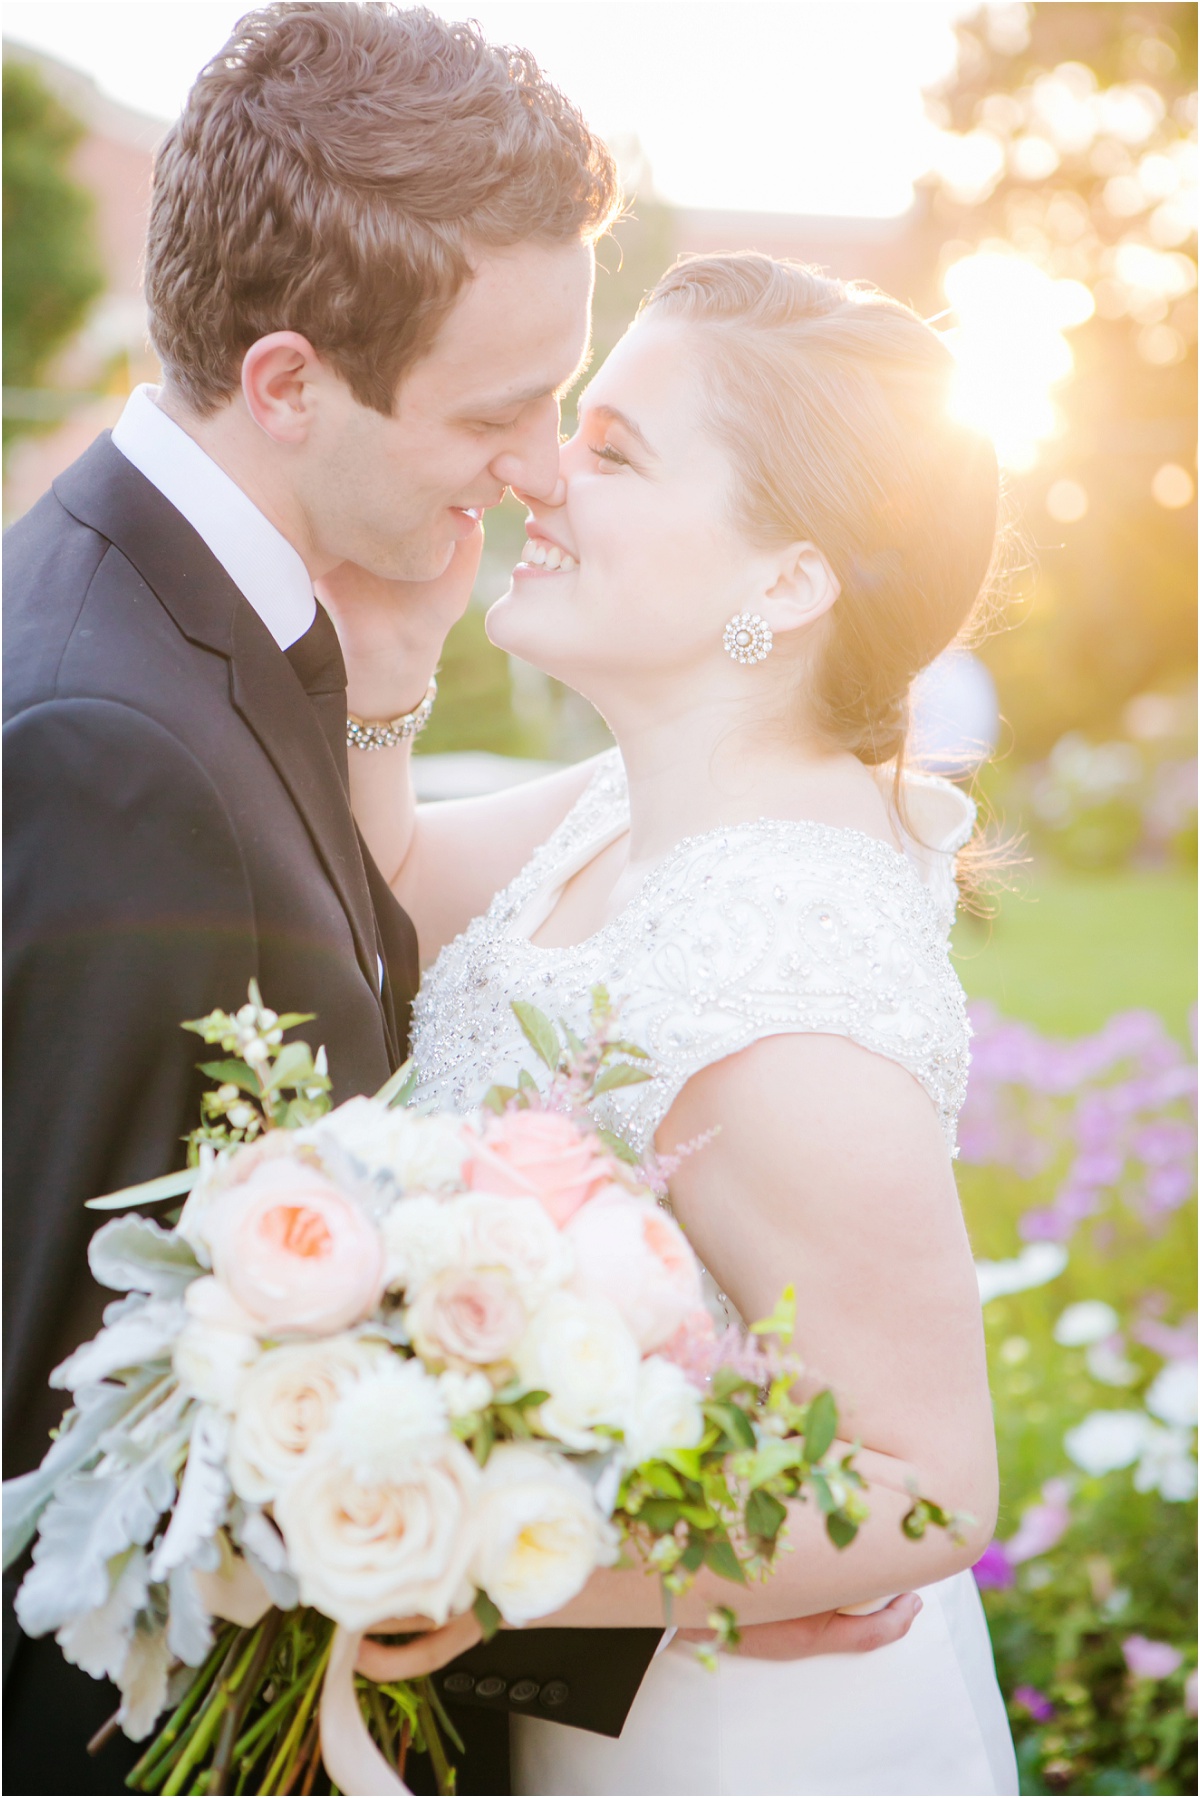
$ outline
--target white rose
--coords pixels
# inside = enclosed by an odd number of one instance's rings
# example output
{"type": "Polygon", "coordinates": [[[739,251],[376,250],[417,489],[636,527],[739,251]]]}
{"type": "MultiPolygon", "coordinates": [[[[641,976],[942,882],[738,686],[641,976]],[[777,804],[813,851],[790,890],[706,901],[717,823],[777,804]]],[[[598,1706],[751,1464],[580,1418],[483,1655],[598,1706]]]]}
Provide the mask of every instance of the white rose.
{"type": "Polygon", "coordinates": [[[416,1194],[396,1201],[381,1223],[386,1255],[386,1281],[389,1289],[403,1292],[413,1300],[428,1281],[460,1261],[458,1230],[449,1203],[427,1194],[416,1194]]]}
{"type": "Polygon", "coordinates": [[[338,1397],[329,1426],[329,1445],[360,1482],[385,1481],[404,1470],[415,1448],[444,1436],[448,1417],[437,1381],[426,1372],[420,1361],[386,1354],[338,1397]]]}
{"type": "Polygon", "coordinates": [[[669,1449],[695,1447],[700,1441],[705,1430],[700,1395],[677,1365],[658,1356],[651,1356],[642,1362],[631,1418],[626,1430],[623,1458],[626,1465],[631,1467],[651,1459],[669,1449]]]}
{"type": "Polygon", "coordinates": [[[493,1392],[492,1384],[486,1374],[478,1371],[463,1371],[456,1369],[448,1369],[438,1377],[438,1387],[448,1414],[453,1418],[463,1417],[482,1410],[491,1403],[493,1392]]]}
{"type": "Polygon", "coordinates": [[[387,1618],[421,1614],[441,1625],[453,1609],[470,1603],[466,1574],[473,1550],[472,1513],[481,1475],[474,1459],[461,1443],[449,1437],[414,1449],[410,1460],[386,1481],[359,1482],[328,1440],[312,1453],[275,1503],[275,1512],[299,1586],[302,1603],[313,1605],[348,1629],[365,1630],[387,1618]]]}
{"type": "Polygon", "coordinates": [[[551,1396],[540,1408],[542,1426],[569,1447],[586,1450],[600,1443],[596,1425],[625,1429],[636,1394],[640,1357],[637,1343],[617,1309],[606,1300],[557,1291],[539,1308],[515,1353],[516,1367],[527,1388],[547,1391],[551,1396]]]}
{"type": "Polygon", "coordinates": [[[536,1198],[470,1193],[446,1202],[457,1230],[462,1262],[473,1268],[501,1268],[510,1275],[526,1307],[532,1311],[557,1288],[565,1284],[573,1272],[574,1255],[568,1242],[536,1198]]]}
{"type": "Polygon", "coordinates": [[[583,1588],[597,1564],[611,1564],[617,1553],[615,1532],[600,1514],[586,1482],[557,1455],[525,1446],[502,1444],[494,1448],[485,1467],[475,1522],[476,1546],[470,1570],[475,1584],[486,1592],[507,1622],[517,1627],[561,1609],[583,1588]]]}
{"type": "Polygon", "coordinates": [[[381,1346],[344,1334],[311,1343],[296,1343],[265,1352],[244,1377],[238,1395],[227,1460],[234,1491],[248,1503],[263,1503],[275,1499],[302,1464],[318,1439],[329,1427],[339,1400],[350,1385],[368,1374],[391,1352],[381,1346]]]}
{"type": "Polygon", "coordinates": [[[174,1368],[181,1385],[191,1396],[228,1414],[233,1414],[244,1375],[261,1354],[261,1344],[256,1337],[238,1331],[212,1326],[198,1318],[191,1316],[177,1339],[173,1351],[174,1368]]]}
{"type": "Polygon", "coordinates": [[[367,1181],[393,1183],[403,1192],[460,1190],[462,1165],[474,1147],[466,1120],[444,1113],[424,1115],[402,1107],[389,1108],[361,1095],[346,1102],[306,1133],[318,1147],[330,1141],[351,1158],[367,1181]]]}

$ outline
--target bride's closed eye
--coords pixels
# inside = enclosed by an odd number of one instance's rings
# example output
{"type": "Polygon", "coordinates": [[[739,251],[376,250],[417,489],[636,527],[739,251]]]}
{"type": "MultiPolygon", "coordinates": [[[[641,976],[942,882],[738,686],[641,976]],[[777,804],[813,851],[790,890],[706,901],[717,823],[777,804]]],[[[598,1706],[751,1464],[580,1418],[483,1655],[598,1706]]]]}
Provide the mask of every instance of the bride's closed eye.
{"type": "Polygon", "coordinates": [[[607,443],[599,445],[592,444],[588,446],[591,453],[600,461],[607,462],[613,466],[629,466],[629,460],[611,444],[607,443]]]}

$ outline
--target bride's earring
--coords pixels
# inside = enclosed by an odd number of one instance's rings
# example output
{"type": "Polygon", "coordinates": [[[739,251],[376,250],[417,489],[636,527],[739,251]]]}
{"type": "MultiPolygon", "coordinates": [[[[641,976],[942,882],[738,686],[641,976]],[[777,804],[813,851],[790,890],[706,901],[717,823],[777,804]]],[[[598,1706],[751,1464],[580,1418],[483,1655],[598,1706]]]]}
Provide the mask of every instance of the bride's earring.
{"type": "Polygon", "coordinates": [[[732,618],[724,629],[723,647],[732,659],[744,665],[764,661],[773,649],[773,638],[771,630],[759,614],[739,613],[732,618]]]}

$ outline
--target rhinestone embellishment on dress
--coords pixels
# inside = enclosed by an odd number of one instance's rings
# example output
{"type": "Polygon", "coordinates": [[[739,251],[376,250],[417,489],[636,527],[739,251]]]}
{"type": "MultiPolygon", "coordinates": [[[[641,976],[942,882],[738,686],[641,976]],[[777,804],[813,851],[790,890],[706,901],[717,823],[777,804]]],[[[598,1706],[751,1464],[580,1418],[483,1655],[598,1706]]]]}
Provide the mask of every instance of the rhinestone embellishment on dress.
{"type": "Polygon", "coordinates": [[[763,661],[771,653],[773,646],[773,633],[759,614],[739,613],[732,618],[724,629],[723,647],[733,660],[743,664],[749,664],[763,661]]]}
{"type": "Polygon", "coordinates": [[[552,890],[628,817],[628,794],[619,752],[601,757],[593,780],[563,823],[507,888],[441,954],[426,975],[414,1009],[413,1055],[421,1076],[416,1098],[459,1111],[473,1107],[496,1078],[511,1084],[531,1058],[509,1002],[528,997],[578,1031],[586,1027],[593,987],[601,981],[621,1005],[622,1033],[648,1050],[657,1070],[651,1081],[603,1095],[596,1120],[643,1151],[691,1075],[767,1035],[811,1032],[840,1035],[905,1067],[929,1093],[951,1146],[966,1084],[969,1036],[963,991],[946,953],[951,911],[925,887],[912,863],[890,845],[856,831],[803,821],[759,820],[684,839],[655,867],[626,908],[587,941],[565,948],[541,947],[521,933],[521,916],[538,895],[552,890]]]}

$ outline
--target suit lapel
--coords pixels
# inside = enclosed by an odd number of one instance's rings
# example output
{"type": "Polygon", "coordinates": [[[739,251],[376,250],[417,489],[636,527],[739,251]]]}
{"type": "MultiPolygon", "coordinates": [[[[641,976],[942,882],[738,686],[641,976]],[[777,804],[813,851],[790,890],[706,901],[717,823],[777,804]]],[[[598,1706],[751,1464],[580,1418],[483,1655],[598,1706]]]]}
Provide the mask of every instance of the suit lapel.
{"type": "Polygon", "coordinates": [[[170,503],[112,444],[107,432],[53,486],[57,496],[69,513],[113,543],[138,571],[186,637],[230,661],[231,701],[273,764],[305,824],[326,873],[341,902],[351,928],[358,962],[382,1008],[390,1037],[395,1033],[379,990],[376,923],[356,831],[341,780],[315,712],[288,661],[244,596],[195,530],[170,503]]]}

